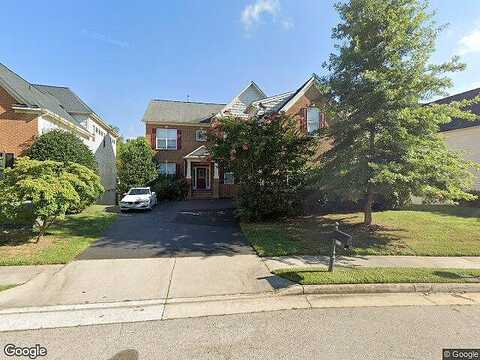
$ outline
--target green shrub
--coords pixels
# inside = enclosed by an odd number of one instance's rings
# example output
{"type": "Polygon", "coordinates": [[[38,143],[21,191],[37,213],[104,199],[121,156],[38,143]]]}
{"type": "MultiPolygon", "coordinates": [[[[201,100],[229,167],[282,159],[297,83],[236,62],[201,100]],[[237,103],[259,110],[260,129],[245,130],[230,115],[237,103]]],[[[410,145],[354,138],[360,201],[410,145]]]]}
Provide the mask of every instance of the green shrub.
{"type": "MultiPolygon", "coordinates": [[[[365,199],[355,199],[347,195],[349,194],[343,194],[332,192],[313,190],[305,192],[303,197],[306,201],[303,205],[306,210],[310,212],[320,212],[324,213],[337,212],[363,211],[365,203],[365,199]]],[[[407,195],[401,195],[396,193],[392,193],[387,196],[386,194],[376,194],[372,207],[374,211],[382,211],[402,208],[410,203],[410,197],[407,195]]]]}
{"type": "Polygon", "coordinates": [[[68,173],[67,175],[79,196],[80,200],[79,205],[70,207],[69,212],[79,213],[89,206],[95,203],[96,200],[101,196],[104,191],[100,178],[94,171],[82,165],[74,163],[67,163],[64,170],[68,173]]]}
{"type": "Polygon", "coordinates": [[[94,154],[92,152],[77,136],[72,133],[61,130],[52,130],[38,137],[32,145],[26,152],[26,156],[34,160],[41,160],[39,161],[51,160],[66,163],[71,162],[83,165],[90,169],[96,171],[97,165],[94,154]]]}
{"type": "Polygon", "coordinates": [[[477,197],[475,200],[469,200],[471,201],[466,200],[462,200],[458,203],[462,206],[469,207],[480,207],[480,190],[473,190],[468,192],[477,197]]]}
{"type": "Polygon", "coordinates": [[[32,160],[27,157],[18,159],[13,168],[5,170],[4,176],[0,182],[0,217],[15,223],[21,223],[29,219],[32,225],[36,226],[38,230],[38,239],[43,236],[49,227],[58,219],[64,217],[67,212],[76,211],[95,201],[95,195],[104,192],[98,177],[92,170],[78,164],[57,162],[48,160],[44,161],[32,160]]]}
{"type": "Polygon", "coordinates": [[[133,187],[141,187],[146,186],[154,180],[157,175],[156,166],[153,159],[154,153],[144,138],[140,138],[121,144],[118,149],[117,162],[119,186],[119,191],[122,193],[126,192],[133,187]]]}
{"type": "Polygon", "coordinates": [[[183,200],[187,197],[188,193],[188,184],[185,178],[175,178],[175,176],[162,175],[157,177],[150,185],[152,190],[156,193],[157,200],[183,200]]]}

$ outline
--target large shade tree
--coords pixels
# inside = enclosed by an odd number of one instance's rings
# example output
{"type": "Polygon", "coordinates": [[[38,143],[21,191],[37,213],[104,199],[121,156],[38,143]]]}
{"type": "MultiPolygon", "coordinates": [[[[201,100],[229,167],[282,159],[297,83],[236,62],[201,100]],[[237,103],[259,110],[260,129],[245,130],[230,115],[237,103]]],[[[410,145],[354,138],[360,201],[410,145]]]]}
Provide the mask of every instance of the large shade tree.
{"type": "Polygon", "coordinates": [[[443,95],[452,82],[446,73],[465,69],[456,57],[445,63],[438,65],[430,64],[429,60],[434,50],[437,37],[442,28],[434,23],[432,14],[427,11],[428,4],[420,0],[353,0],[335,4],[341,21],[334,29],[332,37],[336,42],[336,53],[331,54],[326,66],[329,71],[326,81],[331,89],[331,99],[335,106],[335,117],[326,135],[333,140],[333,147],[325,155],[322,170],[322,183],[325,188],[349,195],[353,198],[364,199],[364,223],[369,226],[372,222],[372,205],[377,195],[400,196],[413,194],[436,200],[472,199],[472,195],[465,191],[471,185],[472,175],[468,170],[474,165],[463,160],[460,155],[449,152],[439,134],[439,125],[449,122],[452,118],[473,119],[473,114],[462,110],[469,102],[456,102],[449,104],[425,104],[426,100],[436,95],[443,95]]]}

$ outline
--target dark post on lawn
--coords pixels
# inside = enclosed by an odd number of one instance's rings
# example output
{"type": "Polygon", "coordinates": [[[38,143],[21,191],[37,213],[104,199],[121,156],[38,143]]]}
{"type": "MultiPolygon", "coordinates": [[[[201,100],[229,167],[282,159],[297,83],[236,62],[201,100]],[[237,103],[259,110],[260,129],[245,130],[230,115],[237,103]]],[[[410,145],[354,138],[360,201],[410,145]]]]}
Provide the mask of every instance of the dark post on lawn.
{"type": "Polygon", "coordinates": [[[340,246],[344,246],[345,249],[349,249],[352,245],[352,236],[346,233],[339,230],[339,224],[337,221],[335,224],[335,229],[333,233],[331,245],[331,249],[330,256],[328,272],[333,272],[334,267],[335,255],[335,249],[337,245],[340,246]]]}

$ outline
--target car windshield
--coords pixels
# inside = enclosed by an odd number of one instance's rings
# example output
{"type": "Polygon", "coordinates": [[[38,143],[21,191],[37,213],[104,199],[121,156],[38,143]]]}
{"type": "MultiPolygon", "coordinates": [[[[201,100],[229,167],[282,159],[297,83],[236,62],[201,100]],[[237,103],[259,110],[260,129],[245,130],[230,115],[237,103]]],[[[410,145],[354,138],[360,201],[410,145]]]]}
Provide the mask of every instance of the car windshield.
{"type": "Polygon", "coordinates": [[[143,189],[133,188],[132,190],[131,188],[128,194],[131,195],[145,195],[150,193],[148,189],[143,189]]]}

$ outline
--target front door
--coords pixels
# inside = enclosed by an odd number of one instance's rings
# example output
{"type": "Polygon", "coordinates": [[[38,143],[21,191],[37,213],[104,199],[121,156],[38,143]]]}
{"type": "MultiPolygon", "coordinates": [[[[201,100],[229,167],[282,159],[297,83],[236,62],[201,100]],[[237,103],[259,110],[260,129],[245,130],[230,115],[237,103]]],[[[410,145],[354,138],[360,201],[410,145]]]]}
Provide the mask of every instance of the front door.
{"type": "Polygon", "coordinates": [[[209,174],[210,172],[208,167],[195,167],[195,176],[194,189],[199,190],[206,190],[210,189],[210,183],[209,174]]]}

